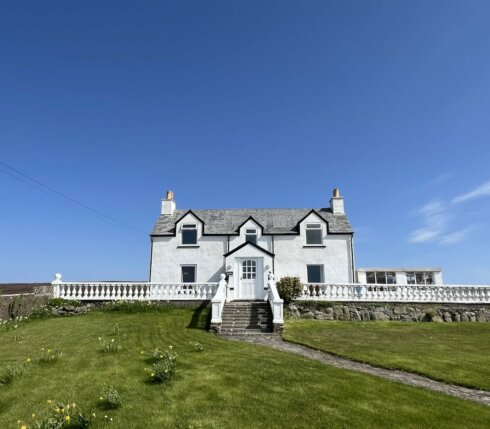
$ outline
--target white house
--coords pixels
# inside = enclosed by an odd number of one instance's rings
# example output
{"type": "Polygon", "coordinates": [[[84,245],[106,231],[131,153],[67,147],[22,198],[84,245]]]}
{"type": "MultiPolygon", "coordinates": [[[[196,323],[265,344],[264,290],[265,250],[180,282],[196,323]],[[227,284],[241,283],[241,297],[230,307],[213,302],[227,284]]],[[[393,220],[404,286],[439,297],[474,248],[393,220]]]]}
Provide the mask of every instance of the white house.
{"type": "Polygon", "coordinates": [[[273,273],[277,279],[287,275],[299,276],[304,283],[354,283],[355,277],[353,242],[353,231],[344,211],[344,200],[335,188],[328,208],[239,209],[207,209],[203,210],[177,209],[172,192],[168,192],[166,198],[162,200],[161,213],[151,234],[151,248],[150,283],[195,283],[218,282],[221,274],[226,273],[228,282],[228,299],[264,299],[268,275],[273,273]]]}

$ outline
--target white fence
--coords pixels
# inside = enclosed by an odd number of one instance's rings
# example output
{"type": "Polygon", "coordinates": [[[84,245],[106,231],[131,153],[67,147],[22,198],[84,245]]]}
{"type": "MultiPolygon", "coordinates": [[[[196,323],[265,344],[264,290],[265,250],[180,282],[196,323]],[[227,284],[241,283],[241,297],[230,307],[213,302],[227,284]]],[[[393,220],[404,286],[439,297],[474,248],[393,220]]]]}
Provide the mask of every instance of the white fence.
{"type": "Polygon", "coordinates": [[[297,299],[304,300],[333,301],[341,301],[350,302],[355,301],[378,302],[410,302],[443,303],[490,303],[490,286],[458,285],[397,285],[375,284],[329,284],[322,283],[318,284],[305,284],[302,296],[297,299]]]}
{"type": "Polygon", "coordinates": [[[136,282],[62,282],[60,274],[56,274],[56,280],[52,282],[53,288],[53,296],[59,298],[70,300],[85,300],[89,301],[104,300],[209,300],[216,294],[218,283],[154,283],[144,282],[140,283],[136,282]]]}

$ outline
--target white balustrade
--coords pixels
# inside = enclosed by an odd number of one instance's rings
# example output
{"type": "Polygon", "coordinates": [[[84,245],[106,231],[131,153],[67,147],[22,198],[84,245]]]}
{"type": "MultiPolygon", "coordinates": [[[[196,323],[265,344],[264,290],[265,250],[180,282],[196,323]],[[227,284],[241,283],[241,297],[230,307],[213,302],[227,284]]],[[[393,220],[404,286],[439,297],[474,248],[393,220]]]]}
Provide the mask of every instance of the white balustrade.
{"type": "Polygon", "coordinates": [[[309,283],[304,285],[303,294],[297,299],[304,300],[333,301],[339,301],[350,302],[354,301],[377,302],[415,302],[438,303],[490,303],[490,285],[398,285],[376,284],[345,284],[309,283]]]}
{"type": "Polygon", "coordinates": [[[60,274],[56,274],[56,278],[52,283],[54,297],[72,300],[85,300],[89,301],[104,300],[137,300],[141,301],[154,300],[209,300],[214,296],[218,287],[218,283],[170,283],[128,282],[62,282],[60,274]]]}

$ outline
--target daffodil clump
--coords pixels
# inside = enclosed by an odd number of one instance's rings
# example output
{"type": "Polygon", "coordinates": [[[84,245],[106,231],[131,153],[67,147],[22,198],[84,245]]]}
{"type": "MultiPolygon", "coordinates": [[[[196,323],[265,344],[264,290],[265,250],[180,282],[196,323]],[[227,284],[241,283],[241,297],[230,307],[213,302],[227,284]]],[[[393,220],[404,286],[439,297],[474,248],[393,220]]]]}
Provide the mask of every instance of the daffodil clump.
{"type": "Polygon", "coordinates": [[[89,427],[95,414],[88,418],[82,411],[76,403],[65,404],[51,400],[47,400],[47,404],[48,408],[46,413],[41,417],[37,417],[35,413],[31,415],[31,419],[26,421],[20,420],[17,422],[20,429],[85,429],[89,427]]]}
{"type": "Polygon", "coordinates": [[[62,351],[61,348],[41,348],[39,359],[40,364],[41,363],[53,363],[60,359],[62,355],[62,351]]]}
{"type": "Polygon", "coordinates": [[[27,319],[27,317],[25,317],[19,316],[21,317],[11,318],[13,319],[4,320],[0,319],[0,329],[6,331],[18,329],[27,319]]]}
{"type": "Polygon", "coordinates": [[[152,357],[154,361],[152,368],[145,369],[150,373],[150,381],[156,383],[160,383],[169,382],[173,377],[176,371],[177,358],[178,356],[173,350],[173,346],[169,346],[168,350],[162,351],[155,349],[152,353],[152,357]]]}
{"type": "Polygon", "coordinates": [[[197,342],[192,342],[190,343],[194,346],[194,350],[198,352],[202,352],[204,350],[204,346],[201,343],[197,342]]]}
{"type": "Polygon", "coordinates": [[[121,341],[122,333],[118,324],[116,324],[113,331],[109,339],[104,339],[101,337],[98,338],[99,343],[102,345],[102,350],[106,353],[118,353],[122,351],[122,343],[121,341]]]}
{"type": "Polygon", "coordinates": [[[119,392],[111,385],[104,385],[104,389],[99,399],[99,404],[102,409],[115,409],[119,408],[122,404],[121,398],[119,392]]]}
{"type": "Polygon", "coordinates": [[[21,362],[18,361],[14,362],[10,362],[5,365],[2,372],[0,376],[0,383],[5,385],[10,384],[14,381],[15,378],[21,377],[24,373],[27,365],[32,362],[31,358],[27,358],[25,361],[21,362]]]}

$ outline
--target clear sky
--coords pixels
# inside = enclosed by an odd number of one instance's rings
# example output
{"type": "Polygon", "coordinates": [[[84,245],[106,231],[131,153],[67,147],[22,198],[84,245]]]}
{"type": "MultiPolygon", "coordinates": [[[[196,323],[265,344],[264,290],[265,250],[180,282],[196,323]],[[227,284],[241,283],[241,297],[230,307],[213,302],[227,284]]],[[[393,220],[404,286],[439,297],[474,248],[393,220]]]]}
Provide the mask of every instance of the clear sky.
{"type": "Polygon", "coordinates": [[[0,282],[51,281],[55,272],[61,272],[66,280],[148,279],[150,232],[159,212],[160,198],[171,188],[179,208],[274,207],[327,207],[332,188],[339,187],[345,198],[346,210],[355,229],[357,266],[442,266],[446,282],[490,283],[490,1],[280,1],[78,2],[4,1],[0,3],[0,162],[0,245],[0,282]],[[128,228],[57,196],[7,168],[5,164],[97,211],[135,229],[128,228]]]}

